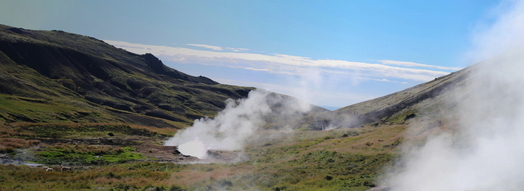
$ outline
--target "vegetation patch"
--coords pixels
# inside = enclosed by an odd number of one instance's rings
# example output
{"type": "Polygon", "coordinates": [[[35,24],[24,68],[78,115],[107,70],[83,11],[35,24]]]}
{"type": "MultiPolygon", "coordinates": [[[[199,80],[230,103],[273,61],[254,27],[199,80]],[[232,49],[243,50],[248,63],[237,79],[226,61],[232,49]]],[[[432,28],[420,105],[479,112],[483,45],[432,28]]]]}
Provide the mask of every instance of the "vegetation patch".
{"type": "Polygon", "coordinates": [[[25,148],[36,145],[40,143],[40,141],[36,140],[29,140],[14,138],[0,138],[0,153],[11,153],[15,151],[16,149],[25,148]]]}
{"type": "Polygon", "coordinates": [[[174,184],[169,181],[171,173],[183,167],[183,165],[168,163],[155,163],[141,162],[143,163],[124,164],[120,164],[109,166],[91,167],[87,168],[79,167],[73,167],[71,170],[65,171],[56,170],[50,171],[40,167],[17,166],[9,165],[0,165],[0,190],[166,190],[164,191],[173,190],[173,191],[186,190],[182,187],[174,184]]]}
{"type": "Polygon", "coordinates": [[[120,147],[105,145],[75,145],[58,143],[58,144],[51,145],[37,151],[36,152],[36,162],[48,164],[91,164],[95,165],[126,162],[135,160],[144,159],[145,157],[138,153],[134,153],[135,149],[130,147],[120,147]]]}

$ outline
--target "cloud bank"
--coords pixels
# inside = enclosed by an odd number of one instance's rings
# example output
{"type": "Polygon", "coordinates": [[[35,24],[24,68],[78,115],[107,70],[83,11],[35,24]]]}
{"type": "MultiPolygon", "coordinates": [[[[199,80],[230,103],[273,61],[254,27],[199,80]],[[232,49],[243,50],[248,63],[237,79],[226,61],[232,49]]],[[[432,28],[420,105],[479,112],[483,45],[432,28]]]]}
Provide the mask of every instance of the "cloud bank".
{"type": "Polygon", "coordinates": [[[445,67],[432,65],[422,64],[411,62],[402,61],[384,60],[378,60],[380,63],[388,65],[394,65],[412,67],[418,67],[429,68],[433,68],[443,70],[459,70],[463,68],[458,67],[445,67]]]}
{"type": "Polygon", "coordinates": [[[223,50],[224,49],[218,46],[207,45],[199,44],[188,44],[186,45],[192,46],[205,48],[219,51],[223,50]]]}
{"type": "Polygon", "coordinates": [[[213,65],[250,70],[292,75],[303,75],[303,72],[314,68],[319,71],[327,74],[332,73],[352,75],[357,75],[361,78],[389,82],[396,82],[402,80],[412,80],[421,82],[428,81],[443,75],[449,74],[450,70],[456,70],[461,68],[451,67],[443,67],[409,62],[385,60],[379,60],[379,63],[369,63],[327,59],[315,59],[304,57],[281,54],[265,54],[242,52],[249,49],[229,48],[199,44],[187,44],[191,46],[204,48],[212,50],[198,50],[189,48],[148,45],[132,43],[120,41],[104,40],[106,42],[120,48],[139,54],[151,53],[162,58],[182,63],[187,63],[213,65]],[[393,81],[391,78],[398,79],[393,81]]]}

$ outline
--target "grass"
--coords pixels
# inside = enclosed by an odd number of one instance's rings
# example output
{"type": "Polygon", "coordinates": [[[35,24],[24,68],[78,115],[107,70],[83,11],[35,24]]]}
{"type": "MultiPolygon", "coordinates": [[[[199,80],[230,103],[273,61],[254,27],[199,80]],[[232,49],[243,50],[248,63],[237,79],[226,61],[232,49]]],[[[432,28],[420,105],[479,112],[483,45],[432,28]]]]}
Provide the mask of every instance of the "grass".
{"type": "Polygon", "coordinates": [[[178,169],[184,166],[175,164],[165,163],[133,163],[131,164],[122,164],[110,166],[94,167],[84,168],[80,167],[74,168],[70,171],[66,171],[60,172],[59,170],[51,171],[47,171],[43,168],[30,167],[26,166],[0,165],[0,181],[3,181],[0,185],[0,190],[134,190],[179,190],[183,188],[169,182],[170,172],[178,169]]]}
{"type": "MultiPolygon", "coordinates": [[[[360,129],[344,129],[329,131],[307,131],[295,132],[291,135],[282,136],[294,138],[277,138],[255,143],[245,150],[250,159],[242,163],[227,165],[203,165],[190,171],[185,170],[178,173],[181,178],[181,182],[176,182],[187,187],[191,190],[200,190],[208,188],[230,190],[362,190],[366,190],[376,185],[375,180],[381,173],[383,165],[387,164],[397,156],[396,147],[405,126],[397,125],[393,126],[367,127],[360,129]],[[184,185],[182,181],[186,174],[190,174],[194,182],[184,185]],[[205,170],[212,167],[213,171],[205,170]]],[[[262,137],[267,134],[261,133],[262,137]]]]}
{"type": "Polygon", "coordinates": [[[12,153],[17,149],[23,148],[27,148],[31,146],[37,145],[37,144],[41,142],[37,140],[28,140],[16,138],[0,138],[0,153],[12,153]]]}
{"type": "Polygon", "coordinates": [[[0,153],[6,153],[17,158],[45,164],[67,164],[84,165],[89,164],[93,165],[104,164],[109,164],[146,159],[147,157],[136,151],[135,147],[138,146],[147,148],[150,145],[158,145],[157,140],[161,140],[173,135],[176,130],[134,125],[103,123],[79,124],[74,124],[58,123],[54,124],[46,123],[25,123],[6,123],[0,124],[0,153]],[[21,153],[33,153],[29,157],[21,153]],[[100,137],[107,141],[100,143],[100,137]],[[19,150],[24,148],[23,152],[19,150]]]}
{"type": "Polygon", "coordinates": [[[104,145],[79,145],[63,144],[59,143],[59,144],[44,146],[44,149],[40,149],[35,152],[36,156],[34,160],[36,162],[48,164],[66,164],[81,165],[90,164],[95,165],[117,163],[121,163],[129,161],[133,161],[146,158],[139,153],[134,153],[135,149],[131,147],[123,147],[104,145]]]}
{"type": "Polygon", "coordinates": [[[86,123],[94,121],[101,122],[115,121],[114,117],[108,115],[106,112],[100,111],[92,107],[82,107],[77,105],[86,105],[86,104],[71,98],[62,98],[62,100],[58,101],[51,99],[46,99],[26,97],[16,96],[9,96],[0,94],[0,121],[9,122],[25,121],[28,122],[75,123],[86,123]]]}
{"type": "Polygon", "coordinates": [[[230,190],[365,190],[375,185],[374,179],[380,174],[382,166],[390,161],[396,156],[395,151],[396,147],[402,140],[405,125],[367,125],[363,128],[326,131],[307,131],[297,130],[285,133],[274,130],[263,130],[247,144],[244,153],[249,159],[240,163],[228,164],[198,164],[184,165],[178,164],[148,163],[136,162],[143,160],[155,160],[156,153],[147,153],[150,144],[158,147],[159,141],[173,135],[178,129],[119,123],[81,122],[72,123],[72,119],[82,121],[82,117],[75,118],[75,112],[87,116],[111,118],[106,113],[95,110],[90,111],[80,110],[74,105],[69,108],[63,107],[60,102],[38,98],[4,96],[12,105],[4,105],[9,114],[31,110],[24,114],[29,118],[41,120],[45,122],[0,122],[0,151],[16,157],[23,151],[33,153],[31,161],[52,165],[96,165],[97,172],[87,169],[75,169],[75,174],[92,174],[80,181],[78,176],[64,177],[70,172],[42,172],[31,167],[1,167],[14,177],[2,176],[6,184],[0,186],[0,190],[30,190],[41,185],[48,190],[94,189],[107,190],[143,189],[172,190],[182,189],[193,190],[219,189],[230,190]],[[113,133],[115,139],[132,140],[134,145],[97,145],[90,143],[74,144],[58,143],[43,143],[39,140],[55,140],[111,138],[108,133],[113,133]],[[48,173],[39,178],[28,174],[32,169],[37,174],[48,173]],[[66,122],[55,117],[68,113],[66,122]],[[24,177],[28,178],[23,185],[16,183],[24,177]],[[57,122],[45,118],[53,115],[57,122]],[[126,168],[131,170],[127,174],[123,172],[126,168]],[[35,104],[40,107],[30,107],[35,104]]]}
{"type": "Polygon", "coordinates": [[[37,123],[17,122],[15,123],[6,123],[0,124],[0,134],[4,137],[15,137],[28,139],[33,138],[52,138],[56,139],[65,138],[78,138],[101,137],[107,137],[109,133],[111,133],[118,137],[140,136],[153,137],[169,137],[174,135],[177,131],[177,129],[167,128],[160,128],[148,126],[132,125],[117,123],[37,123]]]}
{"type": "Polygon", "coordinates": [[[285,133],[272,130],[263,130],[246,145],[246,149],[243,153],[248,159],[238,163],[181,164],[150,162],[137,162],[144,159],[151,159],[131,146],[55,144],[40,143],[36,146],[25,146],[34,151],[35,162],[45,163],[58,170],[59,168],[51,165],[73,165],[73,171],[61,171],[45,172],[42,168],[22,166],[0,165],[0,179],[5,183],[0,186],[0,190],[29,190],[40,187],[44,190],[127,190],[276,190],[366,190],[376,185],[375,180],[381,173],[382,166],[389,163],[396,155],[396,147],[406,127],[401,125],[382,125],[378,127],[368,126],[356,129],[342,129],[327,131],[293,131],[285,133]],[[24,185],[18,182],[23,179],[24,185]],[[94,166],[89,164],[99,164],[94,166]]]}

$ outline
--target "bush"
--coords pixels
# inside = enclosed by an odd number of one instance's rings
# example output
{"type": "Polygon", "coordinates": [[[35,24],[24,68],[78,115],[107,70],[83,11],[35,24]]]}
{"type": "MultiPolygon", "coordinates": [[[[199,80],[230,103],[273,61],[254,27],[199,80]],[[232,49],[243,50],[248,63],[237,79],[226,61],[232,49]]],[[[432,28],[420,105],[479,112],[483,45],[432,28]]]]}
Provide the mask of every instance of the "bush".
{"type": "Polygon", "coordinates": [[[176,185],[172,185],[169,189],[169,191],[182,191],[184,190],[180,187],[176,185]]]}

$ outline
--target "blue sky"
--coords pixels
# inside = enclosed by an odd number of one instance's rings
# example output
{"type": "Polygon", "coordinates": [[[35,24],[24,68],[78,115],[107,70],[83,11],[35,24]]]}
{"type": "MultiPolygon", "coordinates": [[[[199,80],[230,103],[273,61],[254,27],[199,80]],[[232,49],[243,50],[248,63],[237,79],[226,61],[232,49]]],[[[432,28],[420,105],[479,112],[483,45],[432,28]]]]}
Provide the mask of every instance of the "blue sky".
{"type": "Polygon", "coordinates": [[[161,58],[166,65],[189,74],[207,76],[222,83],[258,87],[294,96],[318,105],[333,109],[385,95],[428,81],[472,64],[464,55],[472,49],[474,32],[493,23],[504,3],[493,0],[385,1],[372,0],[348,1],[272,1],[199,0],[185,1],[107,1],[103,0],[81,1],[21,1],[0,1],[0,23],[22,28],[42,30],[60,30],[94,37],[136,53],[150,52],[161,58]]]}

